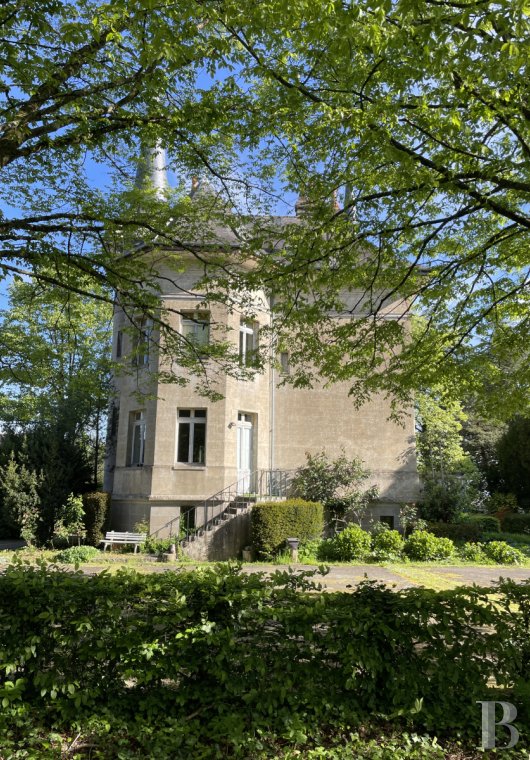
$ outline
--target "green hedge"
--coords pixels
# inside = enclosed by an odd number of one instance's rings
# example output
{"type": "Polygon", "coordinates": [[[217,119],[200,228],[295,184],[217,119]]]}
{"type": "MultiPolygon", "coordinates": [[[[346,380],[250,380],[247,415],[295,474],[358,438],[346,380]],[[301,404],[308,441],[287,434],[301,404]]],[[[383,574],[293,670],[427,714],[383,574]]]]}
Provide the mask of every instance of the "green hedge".
{"type": "Polygon", "coordinates": [[[87,543],[92,545],[97,546],[103,537],[106,529],[110,511],[111,495],[106,492],[91,492],[83,494],[83,503],[85,514],[86,539],[87,543]]]}
{"type": "Polygon", "coordinates": [[[482,530],[478,524],[473,522],[453,523],[432,522],[428,524],[428,531],[438,537],[442,537],[449,538],[454,541],[461,542],[477,542],[481,536],[482,530]]]}
{"type": "MultiPolygon", "coordinates": [[[[518,725],[525,731],[529,719],[530,585],[506,581],[492,588],[473,587],[440,592],[417,587],[398,591],[367,581],[349,593],[317,594],[308,575],[277,572],[270,577],[241,573],[236,567],[224,565],[193,572],[170,572],[148,575],[131,571],[91,576],[49,568],[18,565],[0,575],[0,650],[4,667],[0,670],[0,728],[11,720],[11,737],[26,710],[39,715],[47,726],[70,727],[104,722],[108,735],[116,735],[115,727],[126,723],[136,740],[137,757],[156,757],[247,758],[257,756],[251,743],[271,734],[301,744],[324,728],[369,726],[379,719],[399,733],[432,730],[438,737],[464,735],[476,745],[480,729],[479,700],[503,698],[518,705],[518,725]],[[490,686],[495,682],[506,687],[502,697],[490,686]]],[[[21,748],[26,740],[21,728],[15,739],[21,748]]],[[[104,758],[124,757],[114,752],[104,758]]]]}
{"type": "Polygon", "coordinates": [[[500,522],[498,518],[492,515],[487,515],[480,513],[475,514],[465,514],[463,524],[474,525],[478,526],[480,532],[490,531],[491,532],[499,532],[501,529],[500,522]]]}
{"type": "Polygon", "coordinates": [[[503,520],[503,531],[514,533],[530,533],[530,514],[520,513],[510,513],[505,516],[503,520]]]}
{"type": "Polygon", "coordinates": [[[273,502],[264,502],[253,505],[251,516],[251,539],[258,556],[270,557],[284,548],[286,539],[293,536],[304,542],[321,537],[323,529],[323,505],[317,502],[311,502],[300,499],[290,499],[285,501],[273,502]]]}

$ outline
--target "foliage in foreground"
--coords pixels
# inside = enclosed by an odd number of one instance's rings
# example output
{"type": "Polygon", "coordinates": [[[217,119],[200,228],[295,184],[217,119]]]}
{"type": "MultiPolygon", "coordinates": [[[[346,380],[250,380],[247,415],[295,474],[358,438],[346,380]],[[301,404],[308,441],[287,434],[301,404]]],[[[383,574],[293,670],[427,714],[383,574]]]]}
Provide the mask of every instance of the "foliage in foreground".
{"type": "Polygon", "coordinates": [[[395,592],[375,583],[364,582],[352,593],[318,594],[310,573],[277,572],[271,577],[241,574],[236,566],[219,566],[194,572],[168,572],[158,576],[127,572],[89,577],[51,567],[16,564],[0,577],[0,636],[1,670],[0,697],[5,717],[0,719],[0,742],[25,744],[24,723],[38,713],[43,730],[75,730],[99,723],[96,736],[106,733],[118,742],[103,758],[118,757],[125,726],[135,741],[139,757],[151,756],[153,746],[164,747],[178,758],[190,752],[194,758],[255,757],[268,736],[288,746],[309,746],[324,730],[329,733],[380,723],[402,732],[432,732],[441,737],[463,738],[476,745],[481,723],[476,701],[495,697],[494,683],[518,707],[521,732],[530,727],[528,668],[530,661],[530,586],[504,581],[495,588],[462,588],[438,593],[419,588],[395,592]]]}

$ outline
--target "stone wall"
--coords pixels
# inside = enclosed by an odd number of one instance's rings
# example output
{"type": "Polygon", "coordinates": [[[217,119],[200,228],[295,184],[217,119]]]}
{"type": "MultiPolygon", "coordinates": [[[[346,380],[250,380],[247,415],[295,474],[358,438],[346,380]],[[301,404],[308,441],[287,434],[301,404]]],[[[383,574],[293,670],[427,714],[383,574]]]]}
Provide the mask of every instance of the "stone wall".
{"type": "Polygon", "coordinates": [[[198,561],[224,561],[230,559],[236,559],[241,557],[241,550],[250,543],[250,525],[251,507],[223,522],[213,530],[207,532],[185,546],[182,550],[185,556],[198,561]]]}

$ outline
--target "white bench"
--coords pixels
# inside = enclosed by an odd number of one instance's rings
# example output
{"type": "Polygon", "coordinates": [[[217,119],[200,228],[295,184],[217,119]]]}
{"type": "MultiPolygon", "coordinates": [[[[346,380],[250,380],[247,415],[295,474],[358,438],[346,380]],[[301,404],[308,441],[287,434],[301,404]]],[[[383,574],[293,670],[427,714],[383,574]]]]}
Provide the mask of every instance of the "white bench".
{"type": "Polygon", "coordinates": [[[145,542],[148,534],[143,533],[121,532],[111,531],[106,533],[105,538],[100,543],[104,543],[103,550],[104,552],[108,546],[112,546],[114,544],[122,544],[124,545],[129,544],[134,545],[134,553],[136,553],[139,546],[145,542]]]}

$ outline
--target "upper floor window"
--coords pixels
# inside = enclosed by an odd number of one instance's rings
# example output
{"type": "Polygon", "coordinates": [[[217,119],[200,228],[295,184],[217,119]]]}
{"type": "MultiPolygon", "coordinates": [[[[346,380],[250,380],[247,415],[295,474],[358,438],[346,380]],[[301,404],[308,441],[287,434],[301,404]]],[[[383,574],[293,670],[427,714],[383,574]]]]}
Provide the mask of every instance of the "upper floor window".
{"type": "Polygon", "coordinates": [[[146,430],[145,413],[142,411],[135,411],[130,413],[129,421],[128,464],[131,466],[140,466],[144,464],[145,441],[146,435],[146,430]]]}
{"type": "Polygon", "coordinates": [[[206,424],[206,410],[202,409],[180,409],[178,412],[178,429],[177,460],[180,463],[197,464],[205,464],[206,424]]]}
{"type": "Polygon", "coordinates": [[[136,320],[135,329],[132,344],[132,364],[136,366],[148,366],[149,362],[149,351],[153,327],[152,320],[146,317],[142,317],[136,320]]]}
{"type": "Polygon", "coordinates": [[[182,335],[191,343],[199,347],[208,345],[210,337],[210,316],[208,312],[182,312],[181,329],[182,335]]]}
{"type": "Polygon", "coordinates": [[[122,330],[118,330],[116,336],[116,358],[121,358],[123,353],[123,332],[122,330]]]}
{"type": "Polygon", "coordinates": [[[289,353],[284,351],[280,353],[280,374],[285,375],[290,375],[290,370],[289,353]]]}
{"type": "Polygon", "coordinates": [[[239,337],[239,353],[240,361],[243,366],[252,366],[256,365],[258,344],[258,328],[256,323],[248,320],[242,320],[240,324],[239,337]]]}

